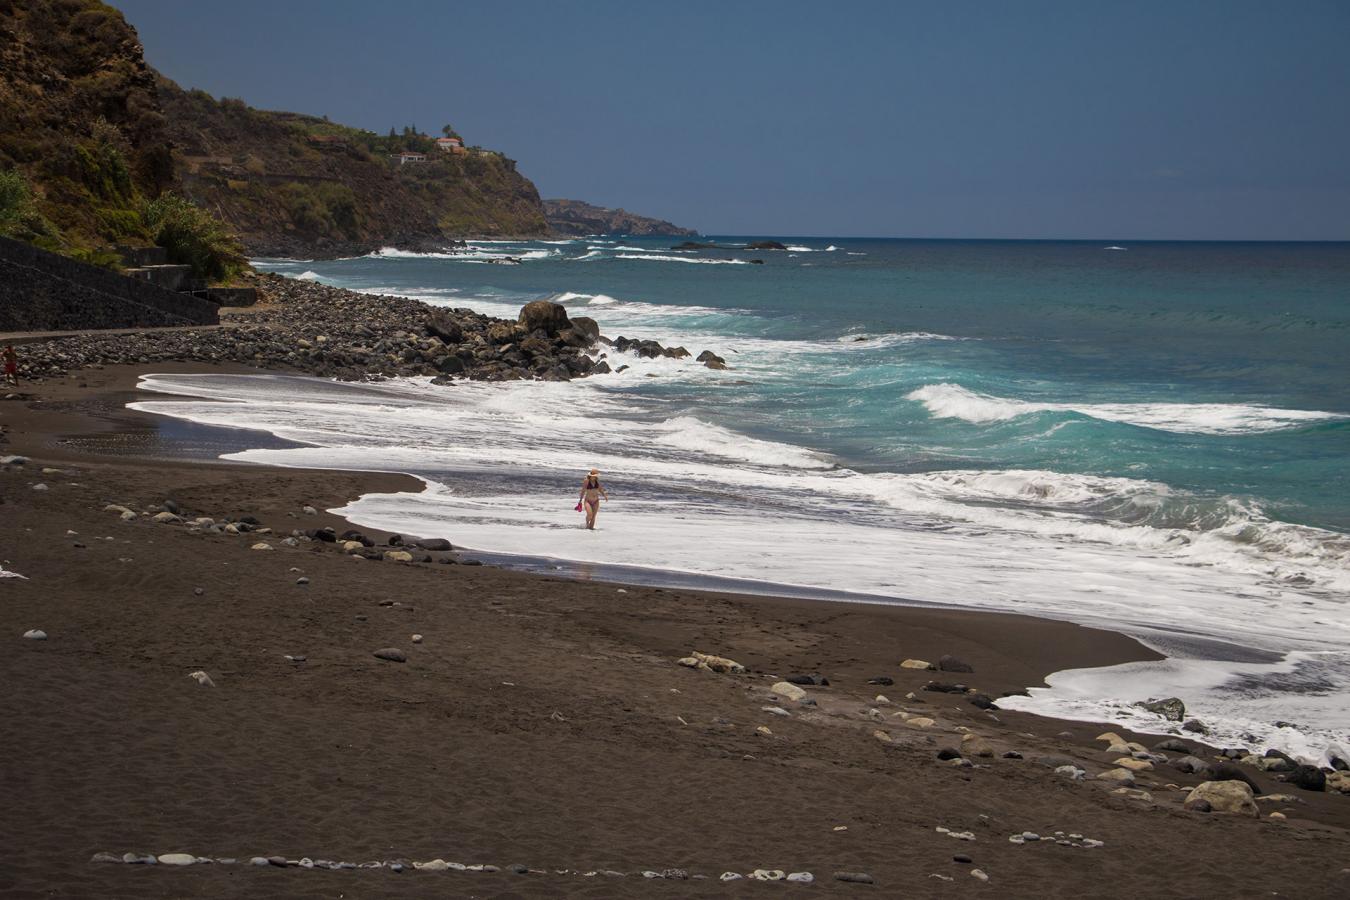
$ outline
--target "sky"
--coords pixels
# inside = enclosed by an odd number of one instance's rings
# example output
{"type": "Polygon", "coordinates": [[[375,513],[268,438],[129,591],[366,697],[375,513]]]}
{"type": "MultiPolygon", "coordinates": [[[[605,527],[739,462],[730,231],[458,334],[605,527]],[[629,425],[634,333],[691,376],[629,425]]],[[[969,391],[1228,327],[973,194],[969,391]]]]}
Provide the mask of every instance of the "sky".
{"type": "Polygon", "coordinates": [[[352,2],[348,0],[112,0],[141,35],[149,63],[177,82],[264,108],[303,112],[382,132],[411,123],[430,134],[451,123],[468,142],[504,151],[547,197],[567,197],[666,219],[711,234],[996,238],[1350,240],[1350,2],[1118,2],[822,2],[583,0],[572,2],[352,2]]]}

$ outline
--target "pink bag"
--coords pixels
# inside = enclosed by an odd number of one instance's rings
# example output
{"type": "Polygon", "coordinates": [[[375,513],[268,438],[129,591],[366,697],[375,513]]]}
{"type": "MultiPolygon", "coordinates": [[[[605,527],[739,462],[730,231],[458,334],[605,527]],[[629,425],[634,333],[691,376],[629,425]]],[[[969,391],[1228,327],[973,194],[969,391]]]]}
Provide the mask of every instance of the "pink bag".
{"type": "Polygon", "coordinates": [[[575,511],[582,511],[583,507],[582,502],[578,501],[578,502],[575,507],[575,511]]]}

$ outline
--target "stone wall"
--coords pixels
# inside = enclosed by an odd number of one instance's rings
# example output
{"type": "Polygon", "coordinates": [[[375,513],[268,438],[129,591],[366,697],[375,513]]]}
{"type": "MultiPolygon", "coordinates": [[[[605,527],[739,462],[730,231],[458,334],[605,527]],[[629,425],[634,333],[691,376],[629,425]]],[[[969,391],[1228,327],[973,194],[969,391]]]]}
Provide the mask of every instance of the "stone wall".
{"type": "Polygon", "coordinates": [[[153,284],[51,253],[21,242],[0,237],[0,331],[48,331],[214,324],[219,322],[217,305],[204,299],[166,290],[153,284]]]}

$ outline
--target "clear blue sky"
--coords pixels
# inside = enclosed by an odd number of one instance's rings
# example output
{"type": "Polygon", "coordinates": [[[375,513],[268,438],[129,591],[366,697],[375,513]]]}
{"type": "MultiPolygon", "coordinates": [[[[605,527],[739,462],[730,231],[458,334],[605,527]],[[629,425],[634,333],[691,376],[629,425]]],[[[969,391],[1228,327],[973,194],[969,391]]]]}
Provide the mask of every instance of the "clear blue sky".
{"type": "Polygon", "coordinates": [[[378,131],[411,123],[430,133],[449,121],[471,142],[504,151],[548,197],[574,198],[665,218],[709,233],[1033,238],[1350,239],[1350,2],[1034,2],[660,2],[425,2],[113,0],[141,34],[149,62],[182,85],[242,98],[256,107],[306,112],[378,131]]]}

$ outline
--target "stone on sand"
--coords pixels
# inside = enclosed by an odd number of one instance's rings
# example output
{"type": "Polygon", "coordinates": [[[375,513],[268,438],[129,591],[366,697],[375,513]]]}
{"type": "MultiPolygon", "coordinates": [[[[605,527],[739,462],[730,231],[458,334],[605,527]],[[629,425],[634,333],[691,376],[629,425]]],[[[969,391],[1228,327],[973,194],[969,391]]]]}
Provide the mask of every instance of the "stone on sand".
{"type": "Polygon", "coordinates": [[[410,552],[399,550],[394,550],[390,551],[385,551],[383,555],[384,559],[389,561],[404,562],[412,562],[413,558],[410,552]]]}
{"type": "Polygon", "coordinates": [[[184,853],[170,853],[158,856],[158,862],[161,864],[175,866],[185,866],[195,864],[196,859],[193,855],[184,853]]]}
{"type": "Polygon", "coordinates": [[[870,874],[859,872],[842,872],[834,872],[835,880],[846,883],[869,884],[873,884],[876,882],[870,874]]]}
{"type": "Polygon", "coordinates": [[[1189,793],[1185,801],[1185,808],[1191,809],[1201,801],[1207,804],[1212,811],[1230,814],[1255,817],[1259,817],[1259,811],[1251,789],[1244,781],[1211,781],[1200,784],[1189,793]]]}
{"type": "Polygon", "coordinates": [[[807,693],[802,688],[790,683],[786,681],[779,681],[772,686],[771,691],[775,694],[786,699],[794,701],[799,701],[806,697],[807,693]]]}
{"type": "Polygon", "coordinates": [[[964,756],[993,757],[995,752],[993,746],[985,739],[973,733],[968,733],[962,737],[961,749],[964,756]]]}
{"type": "Polygon", "coordinates": [[[926,661],[915,659],[906,659],[900,663],[900,667],[906,669],[910,669],[931,670],[935,668],[932,664],[926,661]]]}
{"type": "Polygon", "coordinates": [[[733,660],[720,656],[693,651],[690,656],[678,660],[679,665],[692,668],[709,670],[721,674],[743,674],[747,671],[744,666],[733,660]]]}
{"type": "Polygon", "coordinates": [[[46,641],[48,637],[47,633],[40,629],[31,629],[23,633],[23,639],[39,641],[46,641]]]}
{"type": "Polygon", "coordinates": [[[216,687],[215,683],[207,673],[199,670],[189,673],[188,677],[196,681],[200,686],[207,687],[216,687]]]}
{"type": "Polygon", "coordinates": [[[1134,774],[1126,768],[1116,768],[1098,774],[1096,777],[1098,780],[1115,782],[1127,786],[1133,786],[1135,782],[1134,774]]]}
{"type": "Polygon", "coordinates": [[[1151,771],[1154,767],[1150,761],[1131,757],[1123,757],[1115,760],[1114,763],[1118,767],[1137,772],[1146,771],[1151,771]]]}
{"type": "Polygon", "coordinates": [[[179,524],[183,521],[180,517],[172,513],[166,511],[155,514],[152,519],[155,523],[164,524],[179,524]]]}
{"type": "Polygon", "coordinates": [[[920,728],[927,728],[931,727],[935,724],[935,720],[925,717],[913,717],[905,720],[905,724],[911,727],[920,728]]]}
{"type": "Polygon", "coordinates": [[[974,673],[973,666],[967,662],[951,655],[944,655],[939,658],[938,666],[939,670],[946,672],[965,673],[974,673]]]}
{"type": "Polygon", "coordinates": [[[274,548],[267,542],[259,542],[252,545],[250,549],[257,551],[270,551],[274,548]]]}
{"type": "Polygon", "coordinates": [[[376,649],[373,653],[374,657],[382,660],[403,663],[407,661],[407,656],[405,652],[400,649],[391,647],[376,649]]]}

